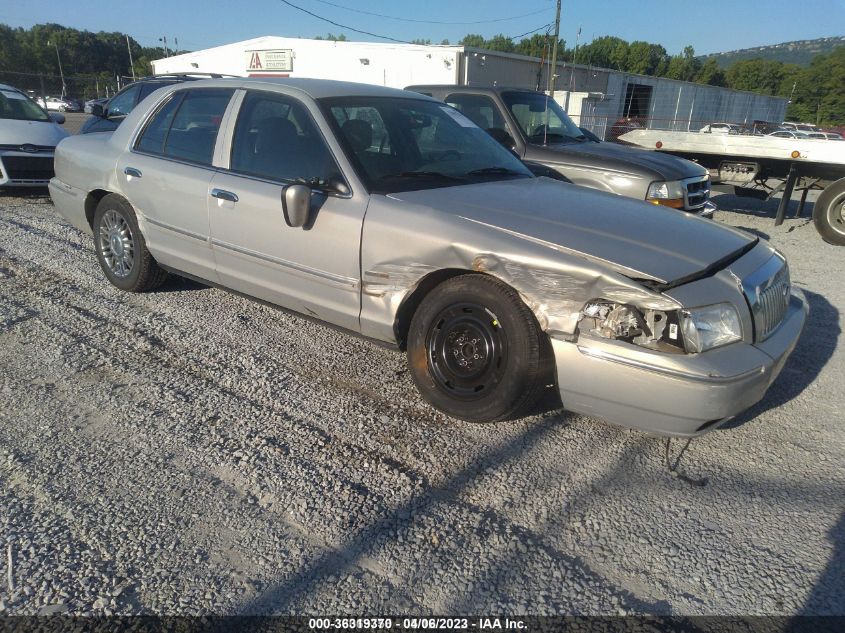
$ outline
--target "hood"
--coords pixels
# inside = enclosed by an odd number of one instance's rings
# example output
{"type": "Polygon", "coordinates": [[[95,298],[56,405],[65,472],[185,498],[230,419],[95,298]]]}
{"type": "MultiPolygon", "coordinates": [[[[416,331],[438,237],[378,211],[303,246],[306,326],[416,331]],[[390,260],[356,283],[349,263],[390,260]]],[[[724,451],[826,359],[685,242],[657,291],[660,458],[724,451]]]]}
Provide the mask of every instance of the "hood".
{"type": "Polygon", "coordinates": [[[53,121],[44,122],[40,121],[26,121],[10,119],[0,119],[0,145],[19,145],[28,144],[55,147],[58,142],[70,134],[53,121]]]}
{"type": "Polygon", "coordinates": [[[649,177],[655,180],[663,180],[672,181],[707,174],[706,170],[701,166],[685,159],[659,152],[606,142],[595,143],[587,141],[562,144],[538,145],[527,145],[526,159],[537,160],[546,163],[574,163],[641,175],[645,171],[650,172],[649,177]]]}
{"type": "Polygon", "coordinates": [[[459,216],[464,221],[485,225],[489,230],[502,231],[540,246],[579,254],[633,278],[650,279],[662,284],[690,278],[739,253],[758,241],[754,236],[676,210],[545,178],[533,178],[441,188],[391,194],[391,198],[459,216]]]}

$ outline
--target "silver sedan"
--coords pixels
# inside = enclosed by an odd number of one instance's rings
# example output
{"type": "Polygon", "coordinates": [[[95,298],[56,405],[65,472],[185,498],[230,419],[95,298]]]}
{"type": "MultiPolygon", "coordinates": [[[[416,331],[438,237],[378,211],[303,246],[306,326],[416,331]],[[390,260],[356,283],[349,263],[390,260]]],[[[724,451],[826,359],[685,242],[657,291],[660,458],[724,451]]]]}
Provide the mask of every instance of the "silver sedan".
{"type": "Polygon", "coordinates": [[[457,110],[421,95],[373,86],[317,80],[220,79],[160,88],[137,106],[113,134],[72,137],[59,144],[50,191],[58,211],[75,226],[93,235],[97,258],[108,281],[125,291],[153,291],[171,272],[230,289],[407,350],[410,370],[421,393],[433,406],[455,417],[480,422],[514,418],[533,404],[549,385],[556,385],[564,408],[655,433],[691,437],[716,427],[761,399],[783,366],[802,329],[808,307],[800,293],[791,286],[786,260],[760,238],[671,210],[533,175],[522,163],[457,110]]]}

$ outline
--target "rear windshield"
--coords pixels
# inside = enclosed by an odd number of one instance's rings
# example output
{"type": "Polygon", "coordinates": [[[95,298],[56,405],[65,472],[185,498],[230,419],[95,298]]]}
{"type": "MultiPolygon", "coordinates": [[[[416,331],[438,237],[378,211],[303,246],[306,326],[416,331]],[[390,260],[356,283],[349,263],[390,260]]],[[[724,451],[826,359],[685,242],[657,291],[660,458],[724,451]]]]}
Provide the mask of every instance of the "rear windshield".
{"type": "Polygon", "coordinates": [[[15,90],[0,89],[0,119],[7,119],[31,121],[50,121],[49,117],[46,112],[28,97],[24,94],[15,90]]]}

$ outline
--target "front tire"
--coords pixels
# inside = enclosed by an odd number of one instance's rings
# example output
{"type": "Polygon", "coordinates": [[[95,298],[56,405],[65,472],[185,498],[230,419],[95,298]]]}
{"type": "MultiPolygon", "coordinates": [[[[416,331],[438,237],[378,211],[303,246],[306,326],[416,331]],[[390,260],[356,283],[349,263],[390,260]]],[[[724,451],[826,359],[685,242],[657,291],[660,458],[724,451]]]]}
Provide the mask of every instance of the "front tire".
{"type": "Polygon", "coordinates": [[[167,272],[160,268],[148,250],[134,211],[128,201],[115,194],[109,194],[100,201],[95,212],[92,226],[97,259],[107,279],[119,289],[130,292],[142,292],[156,289],[167,279],[167,272]]]}
{"type": "Polygon", "coordinates": [[[408,358],[411,375],[423,397],[434,407],[453,417],[473,422],[489,422],[513,418],[536,402],[545,384],[549,345],[533,314],[514,290],[492,277],[480,274],[465,274],[442,283],[425,297],[413,317],[408,337],[408,358]]]}
{"type": "Polygon", "coordinates": [[[814,206],[813,217],[815,227],[825,241],[835,245],[845,245],[845,177],[829,185],[819,196],[814,206]]]}

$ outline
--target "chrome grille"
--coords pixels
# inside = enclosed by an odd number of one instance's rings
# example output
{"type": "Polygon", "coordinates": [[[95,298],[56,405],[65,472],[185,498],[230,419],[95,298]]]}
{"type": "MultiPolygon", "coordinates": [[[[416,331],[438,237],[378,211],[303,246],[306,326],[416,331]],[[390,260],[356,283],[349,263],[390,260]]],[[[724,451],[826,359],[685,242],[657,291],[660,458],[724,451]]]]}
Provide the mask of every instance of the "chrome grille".
{"type": "Polygon", "coordinates": [[[783,320],[787,311],[790,300],[790,278],[788,266],[782,258],[776,256],[742,283],[751,307],[755,328],[755,340],[759,342],[765,340],[776,330],[783,320]]]}
{"type": "Polygon", "coordinates": [[[684,185],[685,207],[688,210],[696,210],[702,207],[708,200],[710,196],[710,180],[709,176],[703,176],[682,181],[684,185]]]}

